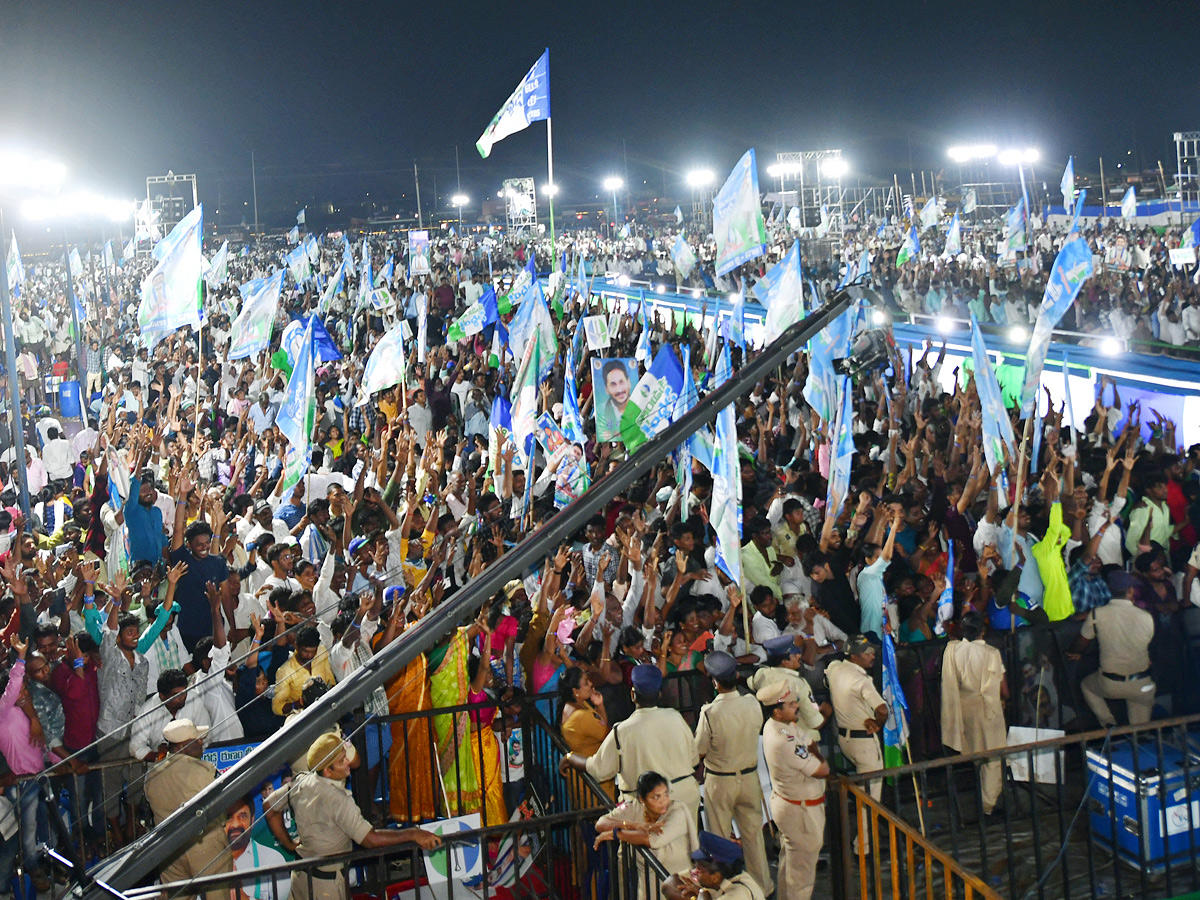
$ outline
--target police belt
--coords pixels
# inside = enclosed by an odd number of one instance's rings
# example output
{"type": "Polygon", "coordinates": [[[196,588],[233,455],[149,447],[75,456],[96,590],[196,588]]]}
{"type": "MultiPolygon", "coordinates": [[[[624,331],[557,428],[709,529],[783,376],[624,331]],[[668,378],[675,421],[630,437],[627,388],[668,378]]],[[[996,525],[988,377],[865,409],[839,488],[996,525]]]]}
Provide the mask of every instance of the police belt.
{"type": "Polygon", "coordinates": [[[335,880],[340,877],[341,873],[340,870],[332,872],[317,868],[313,868],[315,869],[309,870],[309,874],[314,878],[322,880],[335,880]]]}
{"type": "Polygon", "coordinates": [[[725,777],[739,776],[749,774],[757,771],[757,765],[753,765],[736,772],[720,772],[709,769],[705,770],[707,775],[725,777]]]}
{"type": "Polygon", "coordinates": [[[805,800],[794,800],[780,795],[776,793],[774,796],[791,804],[799,806],[813,807],[824,804],[825,800],[824,795],[818,798],[805,800]]]}
{"type": "Polygon", "coordinates": [[[872,738],[873,734],[865,730],[852,730],[839,727],[838,732],[841,736],[853,739],[872,738]]]}
{"type": "Polygon", "coordinates": [[[1122,675],[1105,672],[1100,673],[1106,678],[1118,682],[1128,682],[1150,677],[1153,673],[1149,670],[1144,671],[1128,675],[1122,675]]]}

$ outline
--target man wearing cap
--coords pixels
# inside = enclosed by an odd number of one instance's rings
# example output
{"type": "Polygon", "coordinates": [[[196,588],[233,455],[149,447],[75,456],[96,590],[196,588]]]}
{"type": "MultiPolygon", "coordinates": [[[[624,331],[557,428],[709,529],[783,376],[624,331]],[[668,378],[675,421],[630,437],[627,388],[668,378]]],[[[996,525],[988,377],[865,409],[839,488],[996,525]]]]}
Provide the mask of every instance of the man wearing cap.
{"type": "Polygon", "coordinates": [[[567,754],[560,763],[560,770],[565,777],[569,768],[584,770],[599,782],[615,779],[624,799],[629,800],[635,795],[638,776],[644,771],[657,771],[668,779],[672,796],[687,806],[691,817],[698,817],[700,797],[694,773],[699,761],[691,729],[677,710],[658,707],[663,675],[656,665],[643,664],[634,667],[631,674],[633,700],[636,708],[629,718],[613,726],[594,755],[586,758],[574,753],[567,754]]]}
{"type": "MultiPolygon", "coordinates": [[[[1006,732],[1002,699],[1008,696],[1001,653],[984,640],[984,620],[980,612],[970,611],[963,615],[961,622],[962,640],[948,642],[943,656],[941,722],[943,744],[963,754],[1006,747],[1006,732]]],[[[982,813],[991,815],[1002,789],[1001,761],[997,758],[981,766],[982,813]]]]}
{"type": "MultiPolygon", "coordinates": [[[[876,688],[869,673],[876,659],[876,647],[861,635],[855,635],[847,643],[847,659],[830,662],[825,671],[838,728],[838,740],[841,751],[860,774],[883,769],[883,758],[877,735],[887,721],[888,713],[886,704],[876,688]]],[[[882,797],[882,782],[874,778],[868,785],[869,794],[877,801],[882,797]]],[[[864,808],[860,825],[860,834],[867,835],[867,816],[864,808]]],[[[857,853],[858,840],[856,836],[854,846],[857,853]]]]}
{"type": "Polygon", "coordinates": [[[747,681],[748,686],[753,692],[772,682],[781,682],[791,689],[798,702],[798,718],[801,728],[805,730],[808,744],[817,743],[820,738],[820,731],[832,710],[827,704],[823,709],[815,702],[809,681],[800,674],[804,653],[811,647],[815,647],[815,643],[806,639],[804,647],[797,646],[793,634],[784,634],[764,641],[762,645],[767,654],[766,664],[757,668],[747,681]]]}
{"type": "Polygon", "coordinates": [[[701,831],[699,835],[699,849],[692,853],[693,867],[690,872],[675,873],[663,883],[663,896],[669,900],[765,900],[765,892],[743,868],[742,848],[738,843],[707,831],[701,831]]]}
{"type": "MultiPolygon", "coordinates": [[[[348,853],[355,842],[367,850],[414,842],[427,851],[441,845],[439,836],[418,828],[398,829],[374,829],[362,815],[345,784],[351,769],[347,746],[340,735],[326,732],[310,746],[306,757],[310,770],[272,792],[264,802],[265,819],[281,847],[306,859],[348,853]],[[284,823],[283,808],[290,806],[298,838],[293,842],[284,823]]],[[[291,897],[297,900],[347,900],[346,883],[341,871],[334,868],[316,868],[293,877],[291,897]]]]}
{"type": "Polygon", "coordinates": [[[1084,621],[1079,635],[1067,658],[1077,660],[1091,640],[1099,640],[1100,669],[1082,679],[1081,688],[1086,702],[1102,726],[1115,725],[1116,721],[1107,703],[1109,699],[1125,700],[1130,725],[1142,724],[1150,720],[1157,686],[1152,678],[1149,649],[1155,626],[1153,614],[1135,607],[1130,596],[1137,584],[1137,578],[1119,569],[1108,576],[1108,584],[1113,597],[1108,604],[1091,610],[1084,621]]]}
{"type": "Polygon", "coordinates": [[[763,753],[772,782],[772,793],[769,803],[771,817],[779,829],[780,843],[778,873],[780,897],[808,900],[812,896],[817,859],[823,842],[825,819],[825,781],[831,770],[815,748],[806,744],[804,734],[797,721],[797,701],[790,689],[780,681],[759,688],[755,696],[770,715],[763,727],[763,753]]]}
{"type": "Polygon", "coordinates": [[[706,809],[709,823],[716,834],[733,838],[732,822],[736,820],[741,837],[748,871],[765,892],[770,893],[771,883],[762,832],[762,791],[758,776],[758,734],[762,725],[762,711],[754,697],[737,691],[737,663],[734,657],[722,651],[714,651],[705,657],[705,670],[714,682],[718,695],[701,709],[694,739],[697,753],[705,765],[706,809]]]}
{"type": "MultiPolygon", "coordinates": [[[[197,725],[187,718],[179,718],[167,724],[163,730],[163,738],[168,746],[168,754],[161,764],[151,767],[145,779],[145,794],[156,821],[160,822],[217,779],[218,773],[214,765],[202,759],[204,738],[209,730],[209,726],[197,725]]],[[[232,871],[232,859],[229,853],[222,820],[216,820],[185,850],[161,868],[159,877],[163,883],[187,881],[200,876],[232,871]]],[[[228,900],[229,886],[213,886],[204,893],[207,900],[228,900]]]]}

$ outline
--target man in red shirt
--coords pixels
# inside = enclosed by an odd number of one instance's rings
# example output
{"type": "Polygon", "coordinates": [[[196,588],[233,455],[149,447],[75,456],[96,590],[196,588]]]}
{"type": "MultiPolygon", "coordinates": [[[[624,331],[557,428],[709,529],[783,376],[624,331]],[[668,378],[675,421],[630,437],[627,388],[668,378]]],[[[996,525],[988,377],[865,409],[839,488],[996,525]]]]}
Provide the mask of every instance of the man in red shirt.
{"type": "Polygon", "coordinates": [[[84,821],[85,838],[98,844],[103,841],[105,832],[103,814],[103,785],[100,770],[89,770],[88,764],[98,761],[98,752],[94,744],[100,709],[97,655],[98,649],[88,634],[67,637],[65,657],[49,671],[49,684],[61,699],[65,720],[63,747],[72,754],[82,751],[71,766],[74,771],[85,773],[83,779],[68,779],[68,788],[72,794],[71,801],[75,819],[84,821]],[[75,793],[75,783],[82,784],[83,797],[75,793]],[[82,818],[80,810],[90,808],[90,815],[82,818]]]}

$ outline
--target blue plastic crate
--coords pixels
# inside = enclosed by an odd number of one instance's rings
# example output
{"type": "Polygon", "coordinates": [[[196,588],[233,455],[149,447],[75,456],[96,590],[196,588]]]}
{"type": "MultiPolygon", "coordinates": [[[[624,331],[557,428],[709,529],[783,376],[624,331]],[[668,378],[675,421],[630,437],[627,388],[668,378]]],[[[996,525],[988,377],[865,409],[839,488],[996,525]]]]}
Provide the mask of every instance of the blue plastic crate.
{"type": "Polygon", "coordinates": [[[1152,873],[1162,872],[1167,866],[1192,861],[1192,846],[1200,851],[1200,755],[1189,753],[1186,776],[1190,784],[1185,784],[1184,757],[1179,749],[1164,743],[1161,750],[1163,771],[1159,772],[1159,753],[1156,743],[1148,740],[1139,742],[1135,762],[1132,741],[1122,740],[1111,744],[1111,767],[1098,748],[1087,751],[1087,764],[1090,781],[1088,810],[1093,841],[1108,850],[1113,850],[1115,824],[1115,850],[1119,859],[1131,866],[1152,873]],[[1110,809],[1115,809],[1115,822],[1110,816],[1110,809]]]}

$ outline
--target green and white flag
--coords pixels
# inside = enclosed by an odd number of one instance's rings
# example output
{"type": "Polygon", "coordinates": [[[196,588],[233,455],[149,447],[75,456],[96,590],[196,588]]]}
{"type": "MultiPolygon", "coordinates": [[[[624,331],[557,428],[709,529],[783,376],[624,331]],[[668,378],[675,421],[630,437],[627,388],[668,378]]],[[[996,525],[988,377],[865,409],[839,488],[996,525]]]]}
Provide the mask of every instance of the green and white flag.
{"type": "Polygon", "coordinates": [[[229,246],[226,239],[210,262],[205,278],[207,283],[211,287],[215,287],[224,283],[228,277],[228,266],[229,246]]]}
{"type": "Polygon", "coordinates": [[[151,350],[165,336],[184,326],[199,327],[200,319],[202,277],[206,263],[201,248],[203,222],[202,203],[179,222],[168,236],[155,247],[152,253],[158,264],[142,282],[138,318],[140,332],[147,347],[151,350]]]}
{"type": "Polygon", "coordinates": [[[242,309],[232,324],[228,359],[234,360],[247,358],[267,348],[269,344],[278,306],[278,302],[283,283],[283,270],[277,270],[271,277],[248,281],[238,287],[242,298],[242,309]]]}
{"type": "Polygon", "coordinates": [[[495,143],[526,128],[532,123],[550,118],[549,66],[547,49],[531,68],[494,117],[477,142],[477,149],[483,159],[488,157],[495,143]]]}
{"type": "Polygon", "coordinates": [[[529,453],[537,428],[538,387],[542,379],[539,373],[553,366],[556,349],[548,348],[543,344],[541,330],[534,330],[521,357],[521,362],[511,389],[513,435],[521,462],[528,467],[530,463],[529,453]]]}
{"type": "Polygon", "coordinates": [[[316,402],[315,385],[315,359],[313,335],[313,323],[316,317],[310,317],[296,359],[295,365],[289,380],[285,397],[276,418],[276,424],[290,445],[288,458],[285,462],[284,483],[283,491],[295,485],[307,470],[311,456],[311,439],[315,423],[316,402]]]}

